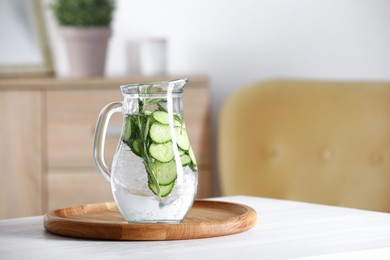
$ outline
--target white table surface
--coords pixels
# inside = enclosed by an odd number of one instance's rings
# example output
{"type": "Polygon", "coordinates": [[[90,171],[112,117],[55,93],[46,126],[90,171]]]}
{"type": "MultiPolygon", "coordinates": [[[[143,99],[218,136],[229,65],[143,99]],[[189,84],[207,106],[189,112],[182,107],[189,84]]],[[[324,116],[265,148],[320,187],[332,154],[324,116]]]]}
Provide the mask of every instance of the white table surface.
{"type": "Polygon", "coordinates": [[[390,259],[390,214],[377,212],[289,201],[242,196],[216,198],[215,200],[229,201],[245,204],[252,207],[257,211],[258,217],[256,226],[250,230],[242,233],[228,236],[203,239],[172,241],[103,241],[79,239],[59,236],[44,231],[42,216],[0,220],[0,259],[152,259],[178,259],[182,260],[193,259],[201,260],[206,259],[277,259],[314,257],[320,259],[329,258],[348,259],[362,255],[364,259],[390,259]]]}

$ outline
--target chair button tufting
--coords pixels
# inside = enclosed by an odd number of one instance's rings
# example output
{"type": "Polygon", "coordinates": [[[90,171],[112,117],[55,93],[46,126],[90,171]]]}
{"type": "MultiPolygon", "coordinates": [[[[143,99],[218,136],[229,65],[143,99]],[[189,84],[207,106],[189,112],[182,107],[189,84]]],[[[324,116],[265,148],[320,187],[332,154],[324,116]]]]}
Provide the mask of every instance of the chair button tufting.
{"type": "Polygon", "coordinates": [[[375,166],[379,166],[383,164],[385,158],[383,157],[385,157],[383,153],[379,152],[375,152],[373,153],[372,153],[370,157],[370,161],[371,165],[375,166]]]}
{"type": "Polygon", "coordinates": [[[261,149],[261,153],[262,157],[263,157],[267,159],[272,159],[276,157],[277,155],[276,149],[271,146],[263,146],[261,149]]]}
{"type": "Polygon", "coordinates": [[[333,152],[329,149],[328,148],[324,148],[323,150],[322,148],[321,155],[322,159],[326,162],[329,162],[333,160],[335,156],[333,152]]]}

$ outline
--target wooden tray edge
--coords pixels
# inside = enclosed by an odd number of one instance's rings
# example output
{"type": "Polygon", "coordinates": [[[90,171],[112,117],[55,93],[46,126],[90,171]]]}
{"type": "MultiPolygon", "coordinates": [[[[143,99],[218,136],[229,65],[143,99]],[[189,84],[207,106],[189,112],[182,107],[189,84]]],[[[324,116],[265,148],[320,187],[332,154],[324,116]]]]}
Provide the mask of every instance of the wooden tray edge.
{"type": "MultiPolygon", "coordinates": [[[[89,222],[63,218],[60,217],[55,214],[58,210],[63,210],[68,208],[59,209],[50,211],[44,215],[43,225],[46,230],[51,233],[62,236],[88,239],[105,240],[134,241],[150,241],[195,239],[215,237],[236,234],[247,231],[255,226],[257,222],[257,212],[252,208],[244,204],[224,201],[208,200],[195,200],[195,203],[199,203],[214,204],[219,206],[228,205],[245,209],[246,213],[236,216],[227,218],[222,221],[208,221],[197,224],[189,223],[170,224],[164,223],[141,223],[137,224],[131,223],[89,222]]],[[[99,203],[75,206],[76,207],[82,207],[90,205],[95,205],[106,204],[115,205],[114,201],[113,202],[99,203]]]]}

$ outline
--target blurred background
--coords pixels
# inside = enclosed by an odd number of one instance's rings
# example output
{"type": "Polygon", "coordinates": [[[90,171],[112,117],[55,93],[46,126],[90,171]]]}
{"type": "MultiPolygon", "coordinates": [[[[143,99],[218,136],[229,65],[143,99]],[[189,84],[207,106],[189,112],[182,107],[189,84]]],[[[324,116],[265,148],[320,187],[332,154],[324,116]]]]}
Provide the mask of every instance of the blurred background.
{"type": "MultiPolygon", "coordinates": [[[[211,148],[214,159],[216,151],[216,135],[220,108],[226,99],[235,91],[251,83],[272,78],[344,80],[365,80],[390,81],[390,1],[386,0],[215,0],[211,1],[169,0],[164,1],[150,0],[115,0],[116,6],[111,24],[112,32],[108,45],[105,77],[123,77],[140,74],[139,46],[146,39],[164,39],[166,43],[166,75],[203,75],[208,77],[211,109],[211,148]]],[[[54,75],[59,78],[67,78],[70,72],[64,42],[50,6],[51,0],[41,0],[42,13],[50,51],[54,75]]],[[[217,176],[217,163],[213,164],[213,176],[217,176]]],[[[218,184],[213,189],[218,195],[218,184]]],[[[24,55],[20,52],[13,55],[24,55]]]]}
{"type": "MultiPolygon", "coordinates": [[[[222,0],[207,1],[173,0],[160,1],[151,0],[117,0],[112,26],[113,32],[109,45],[106,68],[106,76],[125,75],[138,72],[134,62],[138,59],[132,48],[138,42],[151,37],[165,38],[167,42],[167,64],[168,74],[205,74],[211,78],[211,89],[213,118],[216,119],[220,105],[231,92],[249,83],[269,78],[309,78],[351,80],[390,80],[390,2],[386,0],[222,0]]],[[[52,12],[46,8],[47,28],[54,60],[55,72],[59,77],[67,76],[67,63],[63,42],[56,27],[52,12]]],[[[44,0],[44,5],[48,4],[51,0],[44,0]]]]}
{"type": "MultiPolygon", "coordinates": [[[[390,1],[386,0],[226,0],[207,1],[173,0],[162,1],[150,0],[116,0],[117,5],[112,24],[113,34],[109,44],[106,68],[106,76],[114,76],[139,73],[136,63],[139,59],[136,52],[137,44],[146,38],[165,38],[167,42],[167,72],[174,75],[203,74],[210,77],[210,86],[213,136],[215,137],[219,109],[228,96],[237,89],[253,82],[271,78],[290,78],[348,80],[390,80],[390,1]]],[[[60,77],[67,76],[67,63],[63,44],[50,10],[46,10],[47,25],[52,49],[56,74],[60,77]]]]}

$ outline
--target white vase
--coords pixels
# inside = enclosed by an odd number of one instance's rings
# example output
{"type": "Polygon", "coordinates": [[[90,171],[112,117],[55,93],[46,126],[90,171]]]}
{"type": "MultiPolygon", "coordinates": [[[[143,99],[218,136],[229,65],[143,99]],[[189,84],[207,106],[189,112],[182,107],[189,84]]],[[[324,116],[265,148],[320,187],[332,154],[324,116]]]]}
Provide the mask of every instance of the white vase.
{"type": "Polygon", "coordinates": [[[107,27],[87,27],[83,28],[77,27],[62,27],[61,32],[64,38],[68,52],[70,72],[70,76],[75,77],[103,76],[104,73],[108,39],[111,35],[111,29],[107,27]]]}
{"type": "Polygon", "coordinates": [[[166,74],[166,54],[167,44],[165,39],[146,39],[141,42],[140,49],[141,71],[142,75],[149,76],[160,76],[166,74]]]}

